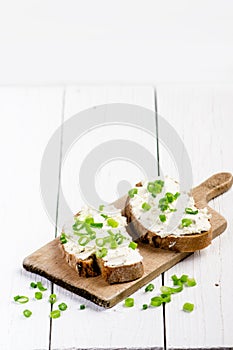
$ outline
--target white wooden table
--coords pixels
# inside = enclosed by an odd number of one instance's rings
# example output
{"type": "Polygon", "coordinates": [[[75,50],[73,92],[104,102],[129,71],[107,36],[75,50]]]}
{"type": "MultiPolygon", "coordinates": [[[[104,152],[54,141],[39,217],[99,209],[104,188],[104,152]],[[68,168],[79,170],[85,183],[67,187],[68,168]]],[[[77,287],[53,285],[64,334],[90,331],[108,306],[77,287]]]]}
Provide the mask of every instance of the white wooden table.
{"type": "MultiPolygon", "coordinates": [[[[233,278],[232,190],[210,203],[228,220],[228,229],[206,249],[192,255],[153,281],[157,291],[162,284],[170,284],[170,277],[174,274],[187,274],[196,278],[197,286],[193,288],[187,288],[163,308],[155,308],[142,311],[141,306],[150,299],[143,288],[134,294],[135,307],[131,309],[124,308],[121,303],[111,309],[106,310],[96,306],[82,298],[52,284],[47,280],[24,271],[22,267],[23,258],[54,238],[57,233],[54,223],[48,218],[41,199],[40,188],[40,172],[41,160],[46,146],[54,131],[65,121],[78,112],[98,105],[112,103],[129,103],[155,110],[173,126],[182,140],[192,162],[193,180],[195,186],[214,173],[224,171],[233,172],[232,152],[233,146],[233,86],[175,86],[159,85],[155,87],[80,87],[0,88],[0,114],[1,118],[0,139],[1,174],[0,189],[1,241],[2,245],[1,258],[2,271],[0,297],[1,322],[0,339],[0,350],[65,349],[114,348],[155,349],[226,348],[233,348],[233,307],[232,298],[233,278]],[[49,320],[50,305],[46,299],[52,290],[58,295],[59,300],[67,303],[68,308],[59,319],[49,320]],[[41,281],[48,288],[41,301],[33,300],[34,290],[29,287],[31,281],[41,281]],[[29,303],[24,305],[17,305],[12,301],[16,294],[27,295],[32,298],[29,303]],[[185,301],[193,302],[195,306],[194,313],[188,314],[180,310],[185,301]],[[27,308],[34,312],[29,319],[24,318],[22,311],[27,308]],[[84,311],[79,310],[80,303],[87,305],[84,311]]],[[[128,139],[142,144],[159,157],[160,165],[163,172],[174,176],[178,173],[175,165],[164,145],[156,143],[156,133],[160,131],[154,118],[155,138],[150,138],[142,131],[130,126],[107,126],[105,130],[93,130],[82,136],[73,147],[63,163],[62,139],[66,137],[63,131],[54,156],[56,167],[56,177],[53,184],[58,189],[53,200],[58,223],[62,216],[59,200],[59,186],[63,188],[64,193],[74,213],[79,209],[83,201],[78,192],[77,175],[82,160],[88,152],[101,142],[117,138],[128,139]]],[[[100,195],[107,201],[112,201],[118,197],[116,185],[122,178],[133,184],[142,175],[140,170],[127,161],[119,160],[117,162],[110,162],[99,171],[96,177],[100,195]]],[[[155,166],[155,177],[158,170],[155,166]]]]}

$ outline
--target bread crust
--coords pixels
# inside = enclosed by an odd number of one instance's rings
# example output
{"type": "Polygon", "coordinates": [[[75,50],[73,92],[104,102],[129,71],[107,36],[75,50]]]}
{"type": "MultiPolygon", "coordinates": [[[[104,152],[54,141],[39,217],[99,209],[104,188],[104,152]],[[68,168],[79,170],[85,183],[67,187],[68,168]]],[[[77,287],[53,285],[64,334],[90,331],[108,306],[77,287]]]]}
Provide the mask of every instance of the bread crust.
{"type": "Polygon", "coordinates": [[[134,264],[118,266],[115,267],[105,266],[103,259],[99,258],[96,258],[95,254],[93,254],[88,258],[84,260],[78,258],[73,254],[68,253],[65,249],[63,244],[59,240],[59,246],[62,252],[63,256],[65,260],[70,266],[72,268],[77,272],[79,277],[93,277],[97,276],[101,274],[105,281],[111,284],[132,281],[139,278],[143,276],[144,270],[142,261],[134,264]]]}
{"type": "Polygon", "coordinates": [[[170,235],[162,238],[156,233],[145,228],[135,216],[133,213],[131,204],[130,203],[130,198],[128,197],[125,210],[125,214],[127,218],[130,228],[136,238],[142,242],[147,243],[155,247],[179,252],[193,252],[202,249],[206,247],[211,243],[212,237],[212,227],[210,230],[200,233],[177,236],[173,235],[170,235]]]}

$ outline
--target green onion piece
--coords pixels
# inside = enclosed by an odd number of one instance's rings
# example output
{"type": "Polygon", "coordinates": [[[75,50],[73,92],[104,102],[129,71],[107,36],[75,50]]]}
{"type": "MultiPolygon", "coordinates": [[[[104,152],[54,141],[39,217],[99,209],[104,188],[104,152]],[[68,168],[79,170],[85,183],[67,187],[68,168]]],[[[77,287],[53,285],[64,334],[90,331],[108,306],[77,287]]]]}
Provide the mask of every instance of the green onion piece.
{"type": "Polygon", "coordinates": [[[90,241],[90,238],[86,236],[83,236],[79,238],[78,243],[79,245],[84,246],[90,241]]]}
{"type": "Polygon", "coordinates": [[[190,303],[186,302],[188,303],[184,303],[183,307],[183,311],[188,312],[192,312],[194,309],[194,304],[190,303]]]}
{"type": "Polygon", "coordinates": [[[60,310],[54,310],[50,312],[50,318],[55,319],[60,317],[60,310]]]}
{"type": "Polygon", "coordinates": [[[172,281],[173,279],[173,284],[176,285],[178,284],[179,280],[179,279],[176,275],[172,275],[174,276],[171,276],[172,281]]]}
{"type": "Polygon", "coordinates": [[[110,244],[110,248],[112,249],[116,249],[118,246],[117,242],[115,241],[117,240],[112,240],[110,244]]]}
{"type": "Polygon", "coordinates": [[[118,227],[119,223],[113,219],[112,218],[108,218],[107,221],[107,225],[113,227],[114,228],[118,227]]]}
{"type": "Polygon", "coordinates": [[[86,308],[84,304],[81,304],[80,306],[80,310],[84,310],[86,308]]]}
{"type": "Polygon", "coordinates": [[[57,301],[57,298],[56,294],[51,294],[49,297],[49,301],[52,305],[53,304],[57,301]]]}
{"type": "Polygon", "coordinates": [[[145,202],[142,204],[142,209],[145,211],[149,211],[151,209],[151,205],[149,203],[145,202]]]}
{"type": "Polygon", "coordinates": [[[63,244],[67,243],[67,241],[65,233],[62,233],[60,237],[60,242],[63,244]]]}
{"type": "Polygon", "coordinates": [[[174,196],[175,200],[180,196],[180,193],[178,192],[176,192],[174,196]]]}
{"type": "Polygon", "coordinates": [[[182,275],[180,279],[179,278],[180,282],[185,283],[186,283],[188,279],[188,275],[182,275]]]}
{"type": "Polygon", "coordinates": [[[129,197],[131,198],[135,197],[133,196],[138,193],[138,189],[136,188],[134,188],[128,191],[128,193],[129,197]]]}
{"type": "Polygon", "coordinates": [[[157,180],[153,182],[149,182],[147,186],[147,191],[151,193],[153,197],[156,197],[156,195],[162,192],[162,189],[164,185],[164,181],[161,180],[157,180]]]}
{"type": "Polygon", "coordinates": [[[91,228],[89,224],[85,223],[84,226],[84,227],[86,231],[89,235],[93,234],[94,232],[91,228]]]}
{"type": "Polygon", "coordinates": [[[40,300],[43,298],[43,294],[40,292],[35,292],[35,299],[40,300]]]}
{"type": "Polygon", "coordinates": [[[93,231],[90,235],[90,240],[92,240],[96,238],[96,233],[93,231]]]}
{"type": "Polygon", "coordinates": [[[166,211],[169,207],[167,198],[164,197],[159,200],[159,205],[158,205],[160,209],[162,212],[166,211]]]}
{"type": "Polygon", "coordinates": [[[150,292],[154,290],[154,286],[151,282],[150,284],[146,286],[145,291],[146,292],[150,292]]]}
{"type": "Polygon", "coordinates": [[[171,193],[169,192],[168,191],[165,195],[169,203],[172,203],[174,200],[174,195],[171,193]]]}
{"type": "Polygon", "coordinates": [[[102,249],[96,252],[96,256],[99,258],[102,258],[106,256],[108,252],[107,248],[103,247],[102,249]]]}
{"type": "Polygon", "coordinates": [[[115,239],[118,245],[122,244],[123,240],[127,238],[123,236],[123,235],[119,233],[115,235],[115,239]]]}
{"type": "Polygon", "coordinates": [[[41,291],[45,291],[48,289],[46,288],[42,285],[42,282],[37,282],[37,288],[41,291]]]}
{"type": "Polygon", "coordinates": [[[105,214],[101,214],[101,215],[104,219],[108,219],[109,217],[109,216],[105,214]]]}
{"type": "Polygon", "coordinates": [[[181,226],[183,227],[188,227],[189,226],[194,222],[190,219],[185,218],[183,219],[182,220],[181,226]]]}
{"type": "Polygon", "coordinates": [[[161,286],[160,289],[161,293],[165,295],[166,293],[166,295],[173,294],[173,288],[166,286],[161,286]]]}
{"type": "Polygon", "coordinates": [[[99,205],[99,211],[103,211],[104,207],[104,205],[99,205]]]}
{"type": "Polygon", "coordinates": [[[103,227],[103,223],[90,223],[90,226],[96,228],[102,228],[103,227]]]}
{"type": "Polygon", "coordinates": [[[134,298],[128,298],[126,299],[125,300],[124,305],[127,307],[133,307],[134,305],[134,298]]]}
{"type": "Polygon", "coordinates": [[[151,298],[151,302],[150,305],[154,307],[157,307],[161,305],[162,303],[162,298],[159,296],[151,298]]]}
{"type": "Polygon", "coordinates": [[[37,288],[37,283],[33,282],[31,282],[30,286],[33,288],[37,288]]]}
{"type": "Polygon", "coordinates": [[[30,299],[26,296],[20,296],[18,295],[14,297],[14,301],[19,303],[22,304],[27,303],[29,300],[30,299]]]}
{"type": "Polygon", "coordinates": [[[23,315],[27,318],[29,318],[32,314],[32,312],[30,310],[26,309],[23,311],[23,315]]]}
{"type": "Polygon", "coordinates": [[[64,311],[67,309],[67,305],[64,303],[62,303],[58,305],[59,310],[64,311]]]}
{"type": "Polygon", "coordinates": [[[113,232],[111,230],[107,230],[108,234],[113,237],[115,236],[113,232]]]}
{"type": "Polygon", "coordinates": [[[172,289],[173,293],[171,294],[176,293],[178,293],[182,291],[183,289],[183,283],[179,281],[177,284],[178,286],[179,284],[179,287],[173,288],[172,289]]]}
{"type": "Polygon", "coordinates": [[[162,302],[165,303],[169,303],[171,300],[171,294],[161,294],[162,302]]]}
{"type": "Polygon", "coordinates": [[[194,278],[188,278],[186,282],[186,286],[191,287],[195,286],[197,284],[194,278]]]}
{"type": "Polygon", "coordinates": [[[137,243],[132,241],[132,242],[129,243],[128,247],[133,249],[134,250],[137,248],[138,244],[137,243]]]}
{"type": "Polygon", "coordinates": [[[94,218],[91,216],[87,216],[85,219],[85,223],[90,224],[94,223],[94,218]]]}
{"type": "Polygon", "coordinates": [[[97,238],[95,242],[98,247],[103,247],[105,243],[104,238],[97,238]]]}
{"type": "Polygon", "coordinates": [[[143,310],[145,310],[149,307],[148,306],[147,304],[143,304],[142,307],[143,310]]]}
{"type": "Polygon", "coordinates": [[[193,215],[196,215],[198,212],[198,210],[193,210],[190,208],[185,208],[185,213],[193,215]]]}
{"type": "Polygon", "coordinates": [[[166,215],[162,214],[158,216],[160,217],[159,218],[161,222],[165,222],[166,220],[166,215]]]}

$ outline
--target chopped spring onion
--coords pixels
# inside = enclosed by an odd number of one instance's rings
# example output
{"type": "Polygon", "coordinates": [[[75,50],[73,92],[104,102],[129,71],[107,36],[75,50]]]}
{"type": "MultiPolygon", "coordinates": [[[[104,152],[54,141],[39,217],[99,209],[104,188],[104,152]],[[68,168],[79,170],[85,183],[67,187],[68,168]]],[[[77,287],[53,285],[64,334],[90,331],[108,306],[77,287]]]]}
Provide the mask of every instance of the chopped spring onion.
{"type": "Polygon", "coordinates": [[[186,283],[188,279],[188,275],[182,275],[179,280],[180,282],[185,283],[186,283]]]}
{"type": "Polygon", "coordinates": [[[116,249],[118,246],[118,245],[115,239],[112,239],[110,244],[110,248],[112,249],[116,249]]]}
{"type": "Polygon", "coordinates": [[[143,304],[142,307],[143,310],[145,310],[149,307],[148,306],[147,304],[143,304]]]}
{"type": "Polygon", "coordinates": [[[20,296],[18,295],[14,297],[14,301],[19,303],[22,304],[27,303],[29,300],[30,299],[26,296],[20,296]]]}
{"type": "Polygon", "coordinates": [[[90,223],[90,226],[96,228],[102,228],[103,227],[103,223],[90,223]]]}
{"type": "Polygon", "coordinates": [[[104,207],[104,205],[99,205],[99,211],[103,211],[104,207]]]}
{"type": "Polygon", "coordinates": [[[149,211],[151,209],[151,205],[149,203],[145,202],[142,204],[142,209],[145,211],[149,211]]]}
{"type": "Polygon", "coordinates": [[[163,303],[169,303],[171,300],[171,294],[161,294],[161,298],[163,303]]]}
{"type": "Polygon", "coordinates": [[[67,309],[67,305],[64,303],[62,303],[58,305],[59,310],[64,311],[67,309]]]}
{"type": "Polygon", "coordinates": [[[35,299],[40,300],[43,298],[43,294],[40,292],[35,292],[35,299]]]}
{"type": "Polygon", "coordinates": [[[131,198],[135,197],[133,196],[138,193],[138,189],[136,188],[134,188],[128,191],[128,193],[129,197],[131,198]]]}
{"type": "Polygon", "coordinates": [[[23,315],[28,318],[32,315],[32,312],[30,310],[26,309],[23,311],[23,315]]]}
{"type": "Polygon", "coordinates": [[[169,203],[172,203],[175,199],[173,194],[169,192],[168,191],[165,195],[169,203]]]}
{"type": "Polygon", "coordinates": [[[85,219],[85,223],[90,224],[94,223],[94,218],[91,216],[87,216],[85,219]]]}
{"type": "Polygon", "coordinates": [[[78,244],[82,246],[85,246],[90,240],[90,238],[86,236],[81,236],[78,241],[78,244]]]}
{"type": "Polygon", "coordinates": [[[52,305],[53,304],[57,301],[57,298],[56,294],[51,294],[49,297],[49,301],[52,305]]]}
{"type": "Polygon", "coordinates": [[[191,219],[183,218],[181,224],[182,227],[186,227],[190,226],[193,222],[191,219]]]}
{"type": "Polygon", "coordinates": [[[154,290],[154,286],[151,282],[150,284],[146,286],[145,291],[146,292],[150,292],[154,290]]]}
{"type": "Polygon", "coordinates": [[[50,318],[55,319],[60,317],[60,310],[54,310],[50,312],[50,318]]]}
{"type": "Polygon", "coordinates": [[[134,298],[128,298],[126,299],[125,300],[124,305],[127,307],[133,307],[134,305],[134,298]]]}
{"type": "Polygon", "coordinates": [[[162,214],[158,216],[160,217],[159,218],[161,222],[165,222],[166,220],[166,215],[162,214]]]}
{"type": "Polygon", "coordinates": [[[106,256],[108,252],[107,248],[103,247],[102,249],[96,252],[96,256],[99,258],[102,258],[106,256]]]}
{"type": "Polygon", "coordinates": [[[104,238],[97,238],[95,242],[98,247],[103,247],[105,243],[104,238]]]}
{"type": "Polygon", "coordinates": [[[33,282],[31,282],[30,286],[33,288],[37,288],[37,283],[33,282]]]}
{"type": "Polygon", "coordinates": [[[60,237],[60,242],[63,244],[67,243],[67,241],[65,233],[62,233],[60,237]]]}
{"type": "Polygon", "coordinates": [[[151,298],[151,302],[150,305],[154,307],[157,307],[161,305],[163,300],[162,299],[160,296],[155,297],[151,298]]]}
{"type": "Polygon", "coordinates": [[[104,219],[108,219],[109,217],[109,216],[105,214],[101,214],[101,215],[104,219]]]}
{"type": "Polygon", "coordinates": [[[191,287],[195,286],[197,284],[194,278],[188,278],[186,282],[186,286],[191,287]]]}
{"type": "Polygon", "coordinates": [[[194,309],[194,304],[186,302],[187,303],[184,303],[183,307],[183,311],[188,312],[192,312],[194,309]]]}
{"type": "Polygon", "coordinates": [[[132,241],[132,242],[129,243],[128,247],[133,249],[134,250],[137,248],[138,244],[137,243],[132,241]]]}
{"type": "Polygon", "coordinates": [[[178,284],[179,280],[179,279],[176,275],[172,275],[174,276],[171,276],[172,281],[173,279],[173,284],[176,285],[178,284]]]}
{"type": "Polygon", "coordinates": [[[42,285],[42,282],[37,282],[37,288],[41,291],[45,291],[48,289],[46,288],[42,285]]]}
{"type": "Polygon", "coordinates": [[[113,219],[112,218],[108,218],[107,221],[107,225],[113,227],[114,228],[118,227],[119,223],[113,219]]]}
{"type": "Polygon", "coordinates": [[[189,214],[194,215],[198,214],[198,210],[193,210],[190,208],[185,208],[185,213],[189,214]]]}
{"type": "Polygon", "coordinates": [[[84,304],[81,304],[80,306],[80,310],[84,310],[86,308],[84,304]]]}
{"type": "Polygon", "coordinates": [[[147,191],[151,193],[153,197],[156,197],[156,195],[162,192],[162,189],[164,185],[164,181],[161,180],[157,180],[153,182],[149,182],[147,186],[147,191]]]}
{"type": "Polygon", "coordinates": [[[163,212],[167,210],[169,207],[169,203],[166,197],[164,197],[159,200],[159,205],[158,205],[160,210],[163,212]]]}
{"type": "Polygon", "coordinates": [[[115,235],[115,239],[118,245],[122,244],[123,240],[127,238],[125,237],[120,233],[119,233],[115,235]]]}

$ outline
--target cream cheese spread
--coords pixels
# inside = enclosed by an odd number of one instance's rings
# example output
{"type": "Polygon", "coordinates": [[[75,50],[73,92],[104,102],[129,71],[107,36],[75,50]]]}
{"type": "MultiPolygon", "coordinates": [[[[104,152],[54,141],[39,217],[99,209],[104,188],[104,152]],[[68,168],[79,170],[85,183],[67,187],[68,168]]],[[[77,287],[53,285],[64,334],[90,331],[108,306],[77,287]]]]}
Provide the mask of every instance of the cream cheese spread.
{"type": "Polygon", "coordinates": [[[206,207],[198,210],[195,205],[194,198],[186,192],[181,192],[179,183],[173,179],[168,177],[165,177],[161,192],[153,196],[151,192],[148,189],[149,181],[142,181],[142,187],[137,187],[137,191],[130,200],[130,204],[132,208],[132,211],[137,220],[147,229],[154,232],[162,238],[169,235],[180,236],[190,234],[195,234],[207,231],[211,228],[210,221],[211,215],[206,207]],[[160,205],[165,199],[165,204],[170,195],[172,201],[168,203],[168,207],[160,205]],[[143,209],[143,205],[145,202],[148,206],[147,210],[143,209]]]}
{"type": "Polygon", "coordinates": [[[129,245],[132,240],[131,236],[126,231],[127,222],[125,217],[121,215],[121,211],[113,206],[111,205],[104,208],[104,211],[99,211],[86,206],[81,210],[76,218],[75,217],[64,225],[63,229],[66,239],[66,243],[63,244],[64,248],[68,253],[73,254],[79,259],[85,260],[92,255],[98,253],[104,246],[106,249],[106,254],[102,257],[105,266],[115,266],[130,265],[142,261],[142,257],[140,254],[138,249],[132,249],[129,245]],[[92,234],[88,235],[85,229],[80,228],[77,232],[74,228],[76,220],[85,223],[86,218],[92,218],[93,223],[98,223],[99,227],[95,227],[87,226],[91,228],[92,234]],[[114,220],[109,224],[108,219],[114,220]],[[85,245],[79,243],[84,241],[85,245]],[[114,243],[114,247],[110,246],[114,243]]]}

